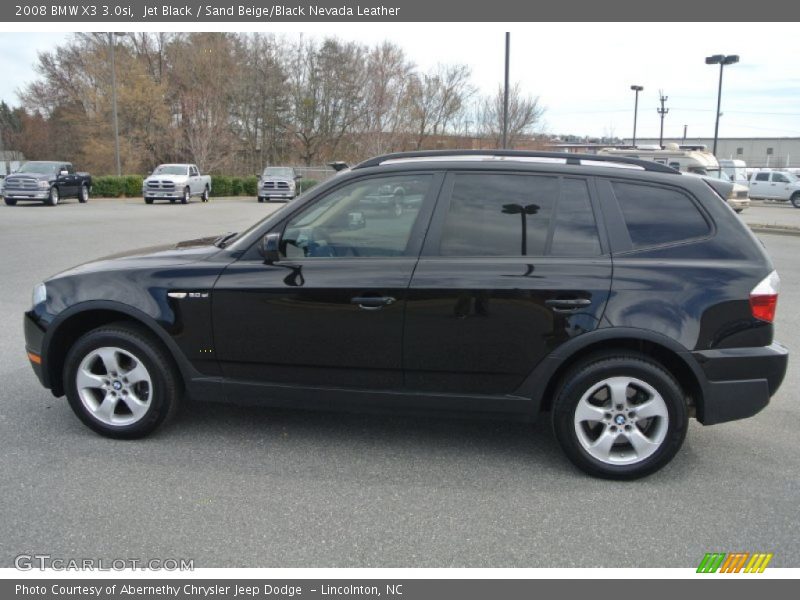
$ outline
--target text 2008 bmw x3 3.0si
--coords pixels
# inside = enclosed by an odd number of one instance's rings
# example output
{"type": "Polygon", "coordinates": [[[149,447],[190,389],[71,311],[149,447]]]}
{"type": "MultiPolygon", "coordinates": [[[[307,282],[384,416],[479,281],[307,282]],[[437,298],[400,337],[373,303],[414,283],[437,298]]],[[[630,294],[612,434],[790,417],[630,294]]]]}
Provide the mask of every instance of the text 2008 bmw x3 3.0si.
{"type": "Polygon", "coordinates": [[[451,151],[407,153],[374,158],[344,171],[243,233],[191,241],[93,262],[60,274],[35,287],[33,305],[24,318],[28,356],[40,381],[57,396],[65,395],[80,420],[100,434],[124,439],[145,436],[172,416],[182,396],[295,407],[398,408],[474,411],[533,419],[547,412],[564,452],[577,466],[594,475],[622,479],[643,476],[664,466],[680,450],[690,416],[707,425],[749,417],[764,408],[780,386],[787,366],[787,351],[772,340],[779,278],[760,243],[725,203],[725,182],[682,175],[662,165],[633,159],[548,153],[451,151]],[[391,211],[378,202],[391,190],[391,211]]]}

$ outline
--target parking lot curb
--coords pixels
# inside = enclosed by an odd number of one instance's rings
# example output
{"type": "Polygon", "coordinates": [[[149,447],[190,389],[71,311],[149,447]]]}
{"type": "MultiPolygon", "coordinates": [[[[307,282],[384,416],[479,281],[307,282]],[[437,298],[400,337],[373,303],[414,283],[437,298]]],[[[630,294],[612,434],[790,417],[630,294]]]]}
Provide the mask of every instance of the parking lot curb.
{"type": "Polygon", "coordinates": [[[794,236],[800,236],[800,227],[783,226],[763,224],[747,224],[752,231],[756,233],[763,233],[794,236]]]}

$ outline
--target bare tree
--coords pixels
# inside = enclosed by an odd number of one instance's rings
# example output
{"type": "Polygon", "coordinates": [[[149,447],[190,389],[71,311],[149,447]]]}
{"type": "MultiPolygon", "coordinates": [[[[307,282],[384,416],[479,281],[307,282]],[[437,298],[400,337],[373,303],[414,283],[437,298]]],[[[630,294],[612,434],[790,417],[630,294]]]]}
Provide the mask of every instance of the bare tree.
{"type": "Polygon", "coordinates": [[[465,65],[439,65],[432,73],[414,76],[411,81],[411,120],[415,135],[415,148],[420,149],[428,138],[444,135],[449,125],[457,121],[464,109],[467,101],[474,91],[470,84],[470,69],[465,65]]]}
{"type": "MultiPolygon", "coordinates": [[[[509,98],[507,138],[508,145],[511,149],[523,136],[532,134],[534,128],[540,121],[545,111],[540,105],[539,97],[527,96],[523,95],[518,81],[509,89],[509,98]]],[[[500,148],[502,144],[504,102],[504,89],[499,85],[497,93],[493,96],[488,96],[483,99],[478,110],[477,119],[478,131],[481,136],[485,138],[496,148],[500,148]]]]}

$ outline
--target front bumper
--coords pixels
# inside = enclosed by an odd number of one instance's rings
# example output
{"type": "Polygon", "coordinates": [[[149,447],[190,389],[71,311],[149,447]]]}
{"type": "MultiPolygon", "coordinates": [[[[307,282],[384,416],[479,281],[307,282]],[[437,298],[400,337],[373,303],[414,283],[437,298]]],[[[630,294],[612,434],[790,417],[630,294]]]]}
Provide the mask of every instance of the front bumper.
{"type": "Polygon", "coordinates": [[[740,198],[732,198],[727,200],[729,206],[735,210],[742,210],[749,207],[751,203],[749,198],[738,199],[740,198]]]}
{"type": "Polygon", "coordinates": [[[705,425],[710,425],[750,417],[762,410],[777,391],[783,380],[788,366],[788,350],[779,343],[764,347],[719,349],[693,352],[693,356],[701,368],[706,377],[703,387],[703,402],[697,405],[697,420],[705,425]]]}
{"type": "Polygon", "coordinates": [[[23,322],[26,352],[30,363],[37,377],[44,387],[48,388],[50,387],[44,367],[44,356],[42,355],[45,332],[40,326],[34,314],[27,311],[24,315],[23,322]]]}
{"type": "Polygon", "coordinates": [[[294,191],[286,191],[264,190],[262,189],[258,195],[264,198],[270,198],[293,199],[296,195],[294,191]]]}
{"type": "Polygon", "coordinates": [[[183,191],[150,191],[148,190],[143,192],[144,198],[163,199],[178,198],[183,198],[183,191]]]}
{"type": "Polygon", "coordinates": [[[4,198],[15,200],[46,200],[49,196],[49,190],[40,191],[20,192],[10,190],[4,190],[4,198]]]}

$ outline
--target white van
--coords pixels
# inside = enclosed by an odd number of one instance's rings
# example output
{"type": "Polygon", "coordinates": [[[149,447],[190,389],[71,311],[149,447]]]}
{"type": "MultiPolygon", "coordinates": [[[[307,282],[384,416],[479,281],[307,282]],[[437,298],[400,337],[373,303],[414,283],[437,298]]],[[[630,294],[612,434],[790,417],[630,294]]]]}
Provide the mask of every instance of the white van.
{"type": "Polygon", "coordinates": [[[671,143],[666,145],[664,149],[634,148],[605,148],[598,151],[598,155],[627,157],[653,161],[673,168],[684,173],[721,179],[733,182],[733,188],[726,201],[738,214],[750,205],[748,187],[727,174],[713,154],[706,150],[705,146],[681,146],[671,143]]]}

